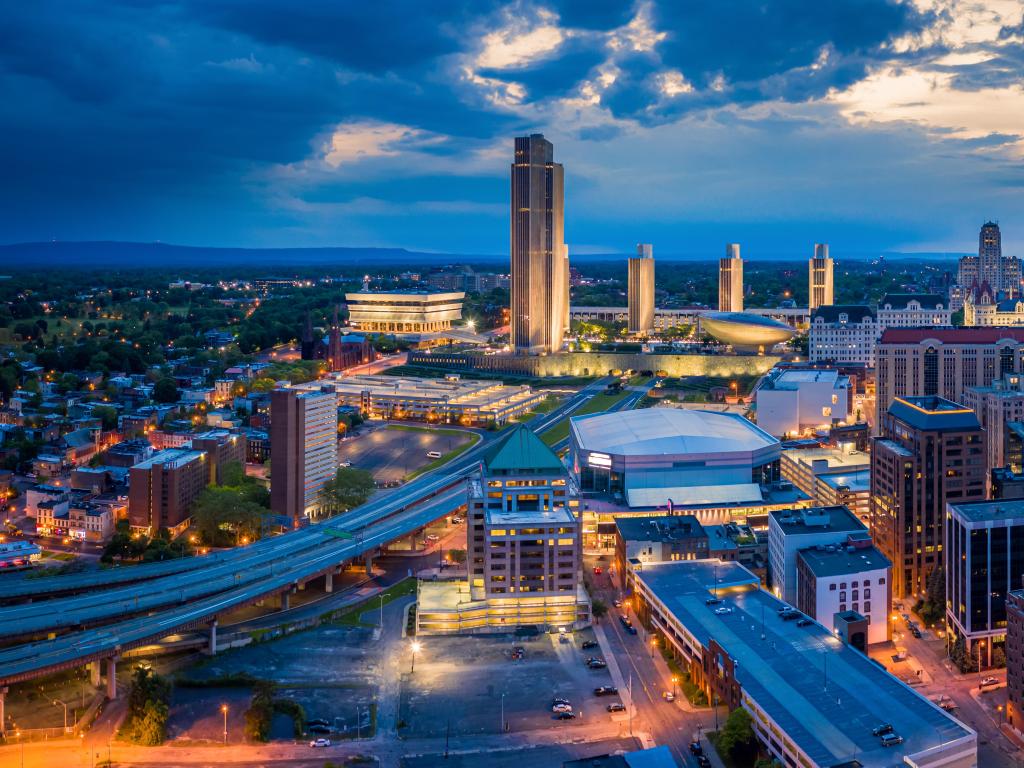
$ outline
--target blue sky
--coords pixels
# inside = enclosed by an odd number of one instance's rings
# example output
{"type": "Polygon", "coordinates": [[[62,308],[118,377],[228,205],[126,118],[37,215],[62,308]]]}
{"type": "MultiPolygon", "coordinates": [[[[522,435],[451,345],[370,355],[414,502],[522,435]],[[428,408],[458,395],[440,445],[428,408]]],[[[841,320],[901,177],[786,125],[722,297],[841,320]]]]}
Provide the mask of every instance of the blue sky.
{"type": "Polygon", "coordinates": [[[566,237],[571,253],[628,252],[637,241],[654,242],[656,254],[718,253],[726,241],[741,241],[745,255],[807,254],[815,241],[831,242],[834,255],[892,250],[965,251],[976,247],[977,229],[986,218],[1001,220],[1005,250],[1024,256],[1024,10],[1020,0],[857,0],[744,2],[557,0],[551,2],[279,0],[62,1],[8,3],[0,30],[0,242],[101,239],[246,246],[391,246],[464,253],[505,253],[508,247],[507,179],[513,135],[543,131],[566,169],[566,237]]]}

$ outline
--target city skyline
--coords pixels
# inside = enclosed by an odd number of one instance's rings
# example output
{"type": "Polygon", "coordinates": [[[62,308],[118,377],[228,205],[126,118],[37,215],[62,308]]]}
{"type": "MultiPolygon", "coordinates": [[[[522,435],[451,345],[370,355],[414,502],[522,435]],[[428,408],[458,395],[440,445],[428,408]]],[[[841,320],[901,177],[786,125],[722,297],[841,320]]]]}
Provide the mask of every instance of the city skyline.
{"type": "MultiPolygon", "coordinates": [[[[383,246],[452,253],[505,253],[505,162],[513,136],[544,131],[568,167],[566,237],[572,254],[623,253],[638,240],[656,243],[662,256],[720,252],[721,241],[743,242],[746,256],[803,252],[807,242],[830,242],[836,255],[893,251],[967,251],[981,221],[1007,219],[1020,208],[1021,88],[1018,79],[1022,17],[1020,6],[982,3],[945,9],[880,1],[862,4],[736,10],[729,22],[738,45],[712,45],[720,25],[714,8],[677,15],[669,3],[645,2],[585,12],[568,3],[504,4],[396,13],[385,4],[369,9],[310,7],[297,14],[270,1],[249,15],[229,6],[166,5],[152,15],[118,3],[104,9],[102,22],[86,8],[51,18],[45,8],[18,8],[11,16],[14,44],[0,53],[8,177],[0,221],[3,242],[92,240],[151,241],[214,246],[383,246]]],[[[1007,230],[1003,251],[1018,254],[1023,238],[1007,230]]]]}

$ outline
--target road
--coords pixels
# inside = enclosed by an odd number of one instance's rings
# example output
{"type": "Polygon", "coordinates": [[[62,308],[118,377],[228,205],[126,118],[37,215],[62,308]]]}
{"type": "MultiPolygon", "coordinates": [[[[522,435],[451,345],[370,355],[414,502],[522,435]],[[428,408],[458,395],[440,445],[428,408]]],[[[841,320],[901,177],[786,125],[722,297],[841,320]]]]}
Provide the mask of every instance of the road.
{"type": "MultiPolygon", "coordinates": [[[[98,601],[87,596],[57,598],[45,603],[48,613],[18,605],[0,608],[0,624],[11,633],[25,633],[23,627],[74,628],[84,621],[101,621],[153,607],[151,614],[92,629],[74,631],[47,641],[19,645],[0,651],[0,684],[17,682],[91,660],[107,657],[173,632],[211,621],[218,615],[271,594],[287,591],[294,585],[418,529],[451,511],[460,490],[446,491],[474,469],[489,444],[484,441],[441,468],[355,510],[301,530],[266,539],[244,548],[218,553],[221,567],[213,560],[193,559],[193,568],[174,562],[157,565],[177,571],[148,581],[141,595],[116,603],[98,601]],[[225,591],[211,593],[209,565],[214,567],[217,587],[225,591]],[[441,494],[430,502],[407,508],[430,494],[441,494]],[[7,621],[9,611],[16,619],[7,621]]],[[[536,431],[542,431],[579,408],[605,385],[599,380],[529,424],[536,431]]],[[[124,583],[124,575],[106,570],[90,575],[92,587],[96,589],[124,583]]],[[[33,588],[20,581],[16,588],[33,588]]]]}

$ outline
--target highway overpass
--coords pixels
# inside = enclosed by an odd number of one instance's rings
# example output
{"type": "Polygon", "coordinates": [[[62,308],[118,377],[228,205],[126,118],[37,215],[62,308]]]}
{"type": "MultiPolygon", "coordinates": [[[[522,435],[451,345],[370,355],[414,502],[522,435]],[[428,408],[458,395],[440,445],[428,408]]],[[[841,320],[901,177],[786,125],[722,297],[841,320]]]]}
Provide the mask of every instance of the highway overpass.
{"type": "MultiPolygon", "coordinates": [[[[23,605],[0,606],[0,637],[15,638],[41,632],[65,632],[47,640],[24,643],[0,650],[0,712],[4,686],[93,662],[93,682],[99,685],[99,662],[107,662],[107,694],[114,697],[115,663],[122,653],[174,633],[201,629],[210,631],[211,648],[215,648],[217,617],[231,610],[276,595],[286,598],[299,584],[324,576],[330,589],[332,577],[344,563],[367,555],[447,514],[465,501],[464,479],[474,471],[489,443],[482,442],[446,465],[348,513],[241,548],[201,557],[65,577],[14,581],[5,597],[38,598],[53,592],[83,591],[77,594],[23,605]],[[75,586],[67,588],[63,579],[70,579],[75,586]]],[[[591,397],[603,390],[604,382],[596,382],[530,424],[538,433],[577,410],[591,397]]]]}

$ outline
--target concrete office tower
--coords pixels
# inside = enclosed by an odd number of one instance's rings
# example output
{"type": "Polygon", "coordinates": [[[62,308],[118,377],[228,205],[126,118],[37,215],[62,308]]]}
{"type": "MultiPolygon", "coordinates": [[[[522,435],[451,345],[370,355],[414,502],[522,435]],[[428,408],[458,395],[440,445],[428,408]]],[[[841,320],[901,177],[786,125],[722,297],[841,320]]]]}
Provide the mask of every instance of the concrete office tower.
{"type": "Polygon", "coordinates": [[[829,255],[829,244],[815,244],[814,256],[809,260],[809,309],[813,312],[817,307],[830,305],[834,304],[834,284],[833,261],[829,255]]]}
{"type": "Polygon", "coordinates": [[[515,138],[515,157],[511,169],[511,218],[510,241],[511,263],[511,343],[516,354],[544,354],[559,351],[569,324],[569,274],[568,251],[564,241],[564,181],[563,166],[553,162],[553,145],[540,134],[515,138]]]}
{"type": "Polygon", "coordinates": [[[628,260],[628,310],[629,314],[628,329],[631,334],[649,335],[654,329],[654,308],[655,264],[653,254],[653,246],[649,244],[637,244],[637,256],[628,260]]]}
{"type": "Polygon", "coordinates": [[[871,458],[871,529],[875,544],[893,563],[893,598],[902,599],[924,595],[928,576],[933,569],[944,566],[944,537],[945,503],[957,504],[985,499],[985,452],[984,433],[975,412],[938,396],[896,397],[880,419],[880,436],[873,439],[871,458]]]}
{"type": "Polygon", "coordinates": [[[1001,234],[998,224],[991,222],[986,222],[981,228],[979,234],[978,266],[979,274],[979,282],[987,282],[997,292],[1008,289],[1005,284],[1001,245],[1001,234]]]}
{"type": "Polygon", "coordinates": [[[743,312],[743,263],[740,253],[740,244],[730,243],[726,245],[726,257],[721,259],[719,263],[719,293],[718,310],[725,312],[743,312]]]}
{"type": "Polygon", "coordinates": [[[271,395],[271,426],[270,430],[272,458],[271,509],[277,514],[286,515],[296,520],[304,516],[315,516],[323,510],[323,490],[326,483],[335,477],[337,470],[337,395],[328,387],[321,391],[274,390],[271,395]]]}

